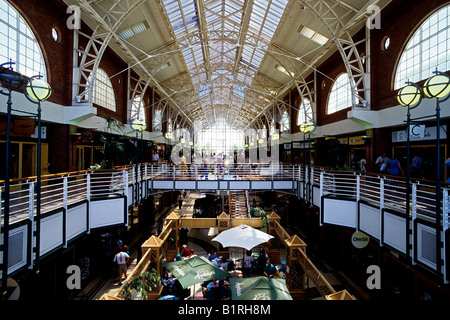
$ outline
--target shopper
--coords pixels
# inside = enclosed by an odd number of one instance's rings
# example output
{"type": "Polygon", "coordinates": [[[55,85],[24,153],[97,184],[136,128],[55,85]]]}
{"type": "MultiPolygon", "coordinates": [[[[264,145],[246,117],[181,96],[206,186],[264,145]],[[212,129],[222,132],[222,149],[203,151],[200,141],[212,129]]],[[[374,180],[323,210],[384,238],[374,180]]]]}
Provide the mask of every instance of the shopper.
{"type": "Polygon", "coordinates": [[[264,268],[266,264],[266,262],[268,258],[266,253],[264,249],[261,248],[259,253],[257,265],[259,272],[262,273],[264,272],[264,268]]]}
{"type": "Polygon", "coordinates": [[[183,196],[181,192],[180,192],[177,199],[178,201],[178,206],[181,211],[183,200],[183,196]]]}
{"type": "Polygon", "coordinates": [[[191,256],[191,252],[187,247],[186,245],[183,245],[180,252],[182,257],[185,258],[189,258],[191,256]]]}
{"type": "Polygon", "coordinates": [[[264,273],[266,277],[270,278],[274,278],[276,276],[277,272],[276,268],[271,263],[271,262],[270,258],[268,258],[264,269],[264,273]]]}
{"type": "Polygon", "coordinates": [[[217,254],[215,249],[211,249],[211,251],[208,255],[208,260],[212,262],[213,260],[217,258],[217,254]]]}
{"type": "Polygon", "coordinates": [[[120,247],[118,252],[114,257],[113,262],[117,263],[117,267],[119,279],[119,281],[118,285],[122,285],[122,274],[126,280],[127,276],[127,264],[130,260],[130,256],[125,252],[124,252],[122,247],[120,247]]]}
{"type": "Polygon", "coordinates": [[[244,277],[247,276],[251,276],[253,269],[253,265],[254,261],[253,257],[252,252],[251,250],[247,250],[243,260],[243,273],[244,277]]]}
{"type": "Polygon", "coordinates": [[[401,172],[401,175],[404,175],[404,173],[400,163],[398,159],[394,158],[390,163],[390,174],[392,175],[399,176],[401,172]]]}
{"type": "Polygon", "coordinates": [[[231,300],[232,296],[231,290],[227,281],[225,281],[222,288],[220,292],[221,300],[231,300]]]}
{"type": "Polygon", "coordinates": [[[417,155],[415,155],[412,160],[411,165],[411,177],[416,178],[423,178],[424,173],[423,172],[423,162],[422,158],[417,155]]]}

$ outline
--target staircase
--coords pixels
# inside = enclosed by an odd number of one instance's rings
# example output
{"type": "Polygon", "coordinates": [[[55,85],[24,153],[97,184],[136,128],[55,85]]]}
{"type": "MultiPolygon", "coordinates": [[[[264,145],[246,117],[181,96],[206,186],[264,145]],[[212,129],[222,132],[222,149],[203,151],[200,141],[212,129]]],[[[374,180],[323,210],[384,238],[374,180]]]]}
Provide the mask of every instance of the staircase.
{"type": "Polygon", "coordinates": [[[245,192],[246,191],[230,191],[229,194],[229,203],[230,217],[233,218],[246,218],[249,216],[247,204],[247,198],[245,192]]]}

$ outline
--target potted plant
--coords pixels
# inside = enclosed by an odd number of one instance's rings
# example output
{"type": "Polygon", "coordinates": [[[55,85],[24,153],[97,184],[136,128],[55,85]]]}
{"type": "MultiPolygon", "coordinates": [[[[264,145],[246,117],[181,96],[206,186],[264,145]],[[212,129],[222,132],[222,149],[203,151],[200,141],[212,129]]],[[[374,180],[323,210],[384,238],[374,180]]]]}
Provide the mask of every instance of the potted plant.
{"type": "Polygon", "coordinates": [[[267,217],[267,215],[264,209],[260,208],[253,207],[250,211],[251,218],[252,217],[260,217],[263,222],[263,227],[267,227],[270,223],[270,221],[267,217]]]}
{"type": "Polygon", "coordinates": [[[133,300],[133,290],[141,294],[142,300],[148,300],[148,292],[150,292],[157,288],[159,283],[161,279],[159,275],[157,275],[156,270],[152,268],[151,270],[148,270],[138,276],[129,282],[125,285],[123,290],[124,294],[124,300],[133,300]]]}

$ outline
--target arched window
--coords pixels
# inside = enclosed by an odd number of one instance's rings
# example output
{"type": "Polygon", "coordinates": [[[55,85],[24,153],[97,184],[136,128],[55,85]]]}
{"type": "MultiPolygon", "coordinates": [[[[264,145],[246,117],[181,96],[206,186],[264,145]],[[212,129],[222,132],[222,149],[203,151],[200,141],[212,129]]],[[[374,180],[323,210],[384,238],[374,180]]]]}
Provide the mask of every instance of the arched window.
{"type": "Polygon", "coordinates": [[[37,75],[41,75],[46,81],[46,68],[41,49],[36,38],[26,22],[16,10],[5,0],[0,0],[0,64],[11,61],[15,63],[13,66],[14,70],[29,77],[37,75]]]}
{"type": "Polygon", "coordinates": [[[312,109],[310,100],[308,99],[303,99],[298,111],[297,124],[298,125],[300,125],[308,121],[309,120],[313,119],[312,109]]]}
{"type": "Polygon", "coordinates": [[[141,98],[142,97],[137,96],[139,97],[135,97],[132,103],[131,108],[130,119],[137,119],[142,120],[145,124],[146,122],[145,109],[144,104],[141,98]]]}
{"type": "Polygon", "coordinates": [[[331,87],[331,92],[329,97],[327,109],[327,114],[331,114],[349,107],[353,106],[352,99],[352,92],[348,75],[349,74],[345,73],[339,76],[335,81],[332,88],[331,87]]]}
{"type": "Polygon", "coordinates": [[[92,102],[98,105],[113,111],[116,111],[116,107],[115,96],[112,84],[106,72],[102,68],[98,68],[96,75],[96,80],[94,85],[92,102]]]}
{"type": "Polygon", "coordinates": [[[444,72],[450,69],[450,62],[449,58],[450,52],[450,21],[449,17],[450,9],[450,5],[439,10],[430,16],[416,31],[409,41],[402,54],[396,71],[394,88],[395,90],[405,86],[406,81],[416,82],[431,77],[436,69],[444,72]]]}

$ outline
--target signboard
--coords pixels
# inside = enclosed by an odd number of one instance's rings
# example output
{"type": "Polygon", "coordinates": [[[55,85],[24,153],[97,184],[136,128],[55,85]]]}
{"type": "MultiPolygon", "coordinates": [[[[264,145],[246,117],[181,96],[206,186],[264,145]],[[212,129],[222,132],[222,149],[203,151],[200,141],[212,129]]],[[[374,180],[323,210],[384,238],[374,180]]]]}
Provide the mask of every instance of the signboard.
{"type": "Polygon", "coordinates": [[[358,145],[364,145],[364,139],[361,137],[363,136],[357,136],[353,137],[345,138],[340,138],[338,139],[341,144],[358,145]]]}
{"type": "Polygon", "coordinates": [[[369,236],[364,233],[360,231],[356,231],[352,236],[351,239],[353,246],[359,249],[361,249],[367,246],[369,241],[369,236]]]}
{"type": "MultiPolygon", "coordinates": [[[[41,129],[41,139],[46,139],[46,133],[47,131],[45,126],[42,126],[41,129]]],[[[34,133],[31,136],[31,138],[38,138],[38,128],[36,125],[34,133]]]]}
{"type": "MultiPolygon", "coordinates": [[[[410,126],[410,141],[417,141],[436,140],[437,132],[436,127],[427,127],[424,125],[415,124],[410,126]]],[[[400,131],[396,131],[392,132],[392,143],[399,142],[407,142],[407,130],[402,130],[400,131]]],[[[440,139],[446,139],[447,137],[446,130],[447,132],[447,125],[442,125],[440,129],[440,139]]]]}

